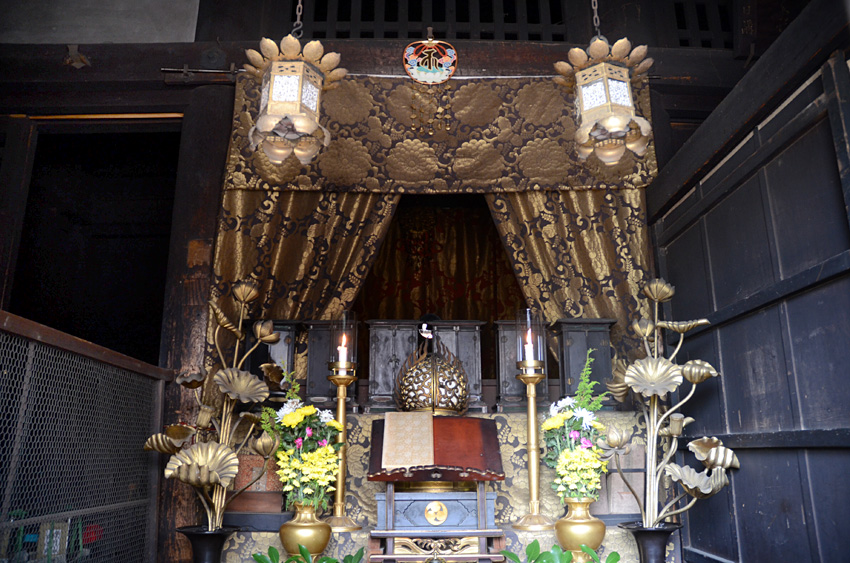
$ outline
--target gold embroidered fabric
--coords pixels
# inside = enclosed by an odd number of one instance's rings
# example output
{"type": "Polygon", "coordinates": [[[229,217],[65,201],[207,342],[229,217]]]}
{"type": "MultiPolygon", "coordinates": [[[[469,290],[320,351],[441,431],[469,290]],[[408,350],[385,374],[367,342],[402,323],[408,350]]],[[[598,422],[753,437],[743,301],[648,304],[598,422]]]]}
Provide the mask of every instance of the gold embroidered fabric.
{"type": "MultiPolygon", "coordinates": [[[[297,192],[231,190],[225,192],[216,241],[214,263],[214,282],[211,298],[218,302],[234,282],[251,278],[259,284],[261,295],[250,311],[250,318],[307,320],[312,319],[331,319],[350,307],[372,265],[391,221],[399,196],[375,193],[297,192]]],[[[307,377],[302,346],[295,367],[298,376],[307,377]]],[[[223,300],[222,306],[232,319],[237,317],[230,300],[223,300]]],[[[212,320],[207,335],[207,349],[212,349],[212,320]]]]}
{"type": "MultiPolygon", "coordinates": [[[[574,93],[556,85],[550,78],[482,78],[451,81],[450,131],[436,130],[432,137],[419,132],[412,118],[413,83],[408,78],[354,77],[341,81],[338,88],[325,93],[322,105],[323,123],[332,133],[332,141],[309,167],[303,167],[293,155],[280,166],[272,165],[262,150],[251,151],[247,135],[257,116],[261,88],[244,74],[237,79],[233,125],[225,190],[277,190],[447,194],[602,188],[606,189],[646,187],[658,173],[653,143],[644,157],[637,157],[629,151],[614,167],[607,167],[594,158],[582,163],[577,159],[574,138],[576,127],[574,93]]],[[[650,120],[649,86],[645,79],[638,90],[635,102],[639,114],[650,120]]]]}
{"type": "Polygon", "coordinates": [[[639,343],[628,329],[632,321],[649,313],[643,310],[645,300],[637,299],[642,287],[650,278],[651,264],[646,223],[644,190],[634,189],[490,194],[486,196],[493,217],[529,306],[540,312],[547,323],[562,318],[613,318],[618,320],[612,329],[611,340],[619,355],[625,357],[640,349],[639,343]]]}
{"type": "Polygon", "coordinates": [[[382,469],[389,469],[413,467],[434,465],[434,443],[432,413],[428,412],[388,412],[385,416],[382,458],[382,469]]]}

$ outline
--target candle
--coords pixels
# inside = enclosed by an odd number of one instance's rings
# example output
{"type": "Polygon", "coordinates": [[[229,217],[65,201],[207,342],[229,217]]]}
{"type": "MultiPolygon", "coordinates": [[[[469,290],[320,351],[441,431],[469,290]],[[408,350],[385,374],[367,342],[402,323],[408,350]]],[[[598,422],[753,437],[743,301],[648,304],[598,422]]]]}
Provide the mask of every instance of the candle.
{"type": "MultiPolygon", "coordinates": [[[[347,342],[345,334],[343,332],[342,338],[341,345],[337,347],[339,359],[339,363],[343,363],[347,362],[347,352],[348,352],[346,344],[347,342]]],[[[340,372],[341,375],[346,375],[346,370],[342,369],[340,372]]]]}
{"type": "Polygon", "coordinates": [[[532,342],[532,332],[530,328],[528,328],[526,336],[526,342],[524,346],[525,356],[525,361],[532,361],[535,359],[534,354],[534,346],[532,342]]]}

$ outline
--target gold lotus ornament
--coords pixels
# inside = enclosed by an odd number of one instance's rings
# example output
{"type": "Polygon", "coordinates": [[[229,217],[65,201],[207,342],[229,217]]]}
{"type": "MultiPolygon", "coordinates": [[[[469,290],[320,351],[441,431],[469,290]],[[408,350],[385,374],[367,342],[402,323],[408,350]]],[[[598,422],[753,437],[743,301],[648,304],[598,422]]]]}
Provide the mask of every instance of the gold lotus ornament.
{"type": "Polygon", "coordinates": [[[214,377],[214,381],[218,386],[220,390],[234,400],[237,400],[243,403],[252,403],[261,402],[268,398],[269,394],[269,390],[267,385],[249,372],[240,370],[233,368],[226,368],[218,371],[214,377]]]}
{"type": "Polygon", "coordinates": [[[165,473],[165,478],[176,478],[193,486],[200,487],[208,487],[214,484],[219,484],[226,489],[238,473],[239,462],[234,450],[227,446],[214,442],[197,443],[185,450],[173,455],[166,466],[165,473]]]}
{"type": "Polygon", "coordinates": [[[165,477],[179,480],[193,486],[206,513],[208,530],[212,531],[222,528],[224,509],[228,502],[265,475],[271,456],[275,450],[274,441],[261,429],[259,418],[248,411],[236,416],[235,407],[237,403],[260,403],[269,397],[269,391],[267,383],[240,367],[259,345],[279,338],[269,321],[259,321],[254,325],[254,346],[247,346],[251,336],[242,329],[248,315],[249,304],[259,297],[258,285],[252,281],[242,281],[232,285],[231,292],[238,317],[235,321],[213,300],[209,302],[211,318],[215,320],[212,338],[218,358],[209,360],[212,367],[203,374],[186,372],[178,378],[178,382],[193,393],[198,409],[194,424],[181,424],[168,426],[164,433],[151,436],[145,443],[145,449],[172,454],[166,466],[165,477]],[[239,469],[238,454],[247,444],[264,458],[264,466],[253,479],[239,490],[228,492],[239,469]],[[221,340],[223,334],[235,342],[227,355],[221,340]]]}
{"type": "Polygon", "coordinates": [[[634,391],[647,397],[657,395],[663,398],[668,393],[676,390],[683,380],[681,367],[664,358],[657,358],[649,357],[635,362],[627,369],[624,379],[625,383],[634,391]]]}
{"type": "Polygon", "coordinates": [[[619,472],[637,501],[641,514],[641,524],[626,527],[654,528],[672,516],[685,512],[700,498],[712,496],[729,483],[725,470],[739,467],[739,462],[733,451],[727,448],[716,438],[703,438],[690,442],[688,447],[707,468],[703,473],[670,462],[678,447],[678,437],[682,435],[683,429],[695,420],[677,411],[695,394],[697,385],[720,375],[708,362],[698,359],[690,360],[680,367],[674,360],[683,343],[684,333],[708,324],[706,319],[676,322],[659,320],[659,304],[670,300],[676,292],[672,285],[660,278],[649,281],[641,292],[653,302],[653,319],[633,323],[632,328],[642,340],[647,356],[629,365],[622,376],[622,370],[615,370],[613,381],[606,384],[618,400],[622,400],[622,384],[634,393],[641,404],[647,430],[646,447],[645,504],[626,479],[620,466],[619,457],[622,453],[622,437],[609,431],[609,449],[613,454],[619,472]],[[663,497],[660,490],[667,478],[679,483],[684,491],[662,507],[659,502],[663,497]],[[662,353],[663,333],[664,329],[679,334],[679,341],[672,353],[666,358],[662,353]],[[687,394],[671,407],[662,404],[668,393],[674,393],[685,380],[692,385],[687,394]],[[682,508],[676,506],[688,494],[694,498],[682,508]]]}
{"type": "Polygon", "coordinates": [[[690,504],[694,504],[697,499],[703,499],[708,498],[719,492],[723,487],[729,484],[728,478],[724,470],[713,472],[705,471],[698,473],[693,468],[686,466],[680,466],[676,464],[670,464],[664,469],[672,480],[679,483],[687,494],[695,498],[690,504]]]}

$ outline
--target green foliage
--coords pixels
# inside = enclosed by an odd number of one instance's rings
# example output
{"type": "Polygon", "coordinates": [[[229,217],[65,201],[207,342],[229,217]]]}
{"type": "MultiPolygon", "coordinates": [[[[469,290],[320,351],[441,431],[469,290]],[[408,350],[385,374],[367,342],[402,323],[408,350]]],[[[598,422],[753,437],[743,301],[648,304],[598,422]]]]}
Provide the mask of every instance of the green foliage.
{"type": "Polygon", "coordinates": [[[260,553],[253,554],[253,559],[259,563],[279,563],[279,554],[278,550],[274,546],[270,546],[268,550],[268,555],[260,553]]]}
{"type": "MultiPolygon", "coordinates": [[[[341,563],[337,559],[327,556],[322,556],[314,560],[309,552],[304,546],[299,544],[299,554],[293,555],[287,558],[284,563],[341,563]]],[[[253,559],[259,563],[279,563],[279,551],[274,547],[269,547],[268,556],[260,553],[253,554],[253,559]]],[[[364,548],[361,547],[355,554],[346,555],[343,559],[343,563],[361,563],[364,553],[364,548]]]]}
{"type": "Polygon", "coordinates": [[[587,352],[586,361],[581,373],[575,397],[575,408],[584,408],[593,412],[597,411],[601,408],[603,399],[608,395],[608,391],[595,397],[592,396],[593,390],[598,383],[590,380],[591,371],[591,365],[594,360],[590,355],[597,350],[590,348],[587,352]]]}
{"type": "MultiPolygon", "coordinates": [[[[505,550],[499,552],[508,560],[513,563],[571,563],[574,555],[569,551],[563,551],[557,543],[548,551],[541,552],[538,540],[535,540],[526,547],[526,558],[525,562],[515,553],[505,550]]],[[[581,544],[581,550],[589,555],[597,563],[602,563],[600,557],[594,550],[583,544],[581,544]]],[[[620,559],[620,555],[616,552],[611,552],[606,558],[605,563],[618,563],[620,559]]]]}
{"type": "MultiPolygon", "coordinates": [[[[601,560],[594,550],[583,544],[582,543],[581,548],[582,551],[590,556],[595,563],[601,563],[601,560]]],[[[620,556],[618,552],[612,552],[606,557],[605,563],[618,563],[620,560],[620,556]]]]}
{"type": "MultiPolygon", "coordinates": [[[[535,540],[526,547],[526,559],[525,563],[571,563],[572,559],[572,553],[568,551],[564,551],[556,544],[548,551],[541,552],[538,540],[535,540]]],[[[517,554],[503,549],[500,553],[513,563],[524,563],[517,554]]]]}

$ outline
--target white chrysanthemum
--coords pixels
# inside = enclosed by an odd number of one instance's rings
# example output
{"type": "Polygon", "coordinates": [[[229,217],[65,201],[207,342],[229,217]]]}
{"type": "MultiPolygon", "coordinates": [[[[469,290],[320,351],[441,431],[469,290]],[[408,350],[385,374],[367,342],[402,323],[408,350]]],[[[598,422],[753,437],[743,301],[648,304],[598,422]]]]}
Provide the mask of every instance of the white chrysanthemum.
{"type": "Polygon", "coordinates": [[[335,419],[334,414],[329,410],[325,409],[323,410],[319,410],[318,414],[321,422],[325,423],[325,424],[335,419]]]}
{"type": "Polygon", "coordinates": [[[550,414],[550,417],[555,415],[565,409],[570,408],[575,404],[575,399],[572,397],[564,397],[551,405],[549,410],[550,414]]]}
{"type": "Polygon", "coordinates": [[[596,415],[591,411],[587,409],[583,408],[578,408],[574,410],[574,417],[582,420],[582,427],[585,429],[590,429],[592,422],[596,419],[596,415]]]}
{"type": "Polygon", "coordinates": [[[282,408],[277,411],[277,419],[279,422],[282,421],[283,417],[294,412],[299,408],[303,406],[303,404],[300,400],[296,399],[291,399],[286,401],[282,407],[282,408]]]}

